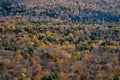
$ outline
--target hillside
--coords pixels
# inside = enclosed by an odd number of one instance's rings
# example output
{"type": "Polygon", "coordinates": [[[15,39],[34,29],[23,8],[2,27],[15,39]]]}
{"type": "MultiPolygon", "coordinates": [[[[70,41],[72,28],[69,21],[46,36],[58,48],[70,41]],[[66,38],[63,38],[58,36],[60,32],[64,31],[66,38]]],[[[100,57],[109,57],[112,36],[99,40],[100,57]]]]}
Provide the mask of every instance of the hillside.
{"type": "MultiPolygon", "coordinates": [[[[1,14],[5,16],[10,15],[12,16],[19,15],[23,18],[25,18],[27,15],[27,19],[32,21],[39,22],[45,19],[45,23],[46,19],[49,19],[49,22],[52,19],[59,19],[66,23],[84,23],[93,24],[97,23],[101,24],[106,23],[106,24],[115,23],[119,23],[120,21],[120,9],[119,0],[114,1],[110,0],[94,0],[96,1],[90,0],[77,0],[79,1],[73,0],[68,1],[66,0],[59,0],[61,1],[53,0],[48,0],[50,1],[42,0],[34,0],[36,1],[30,0],[21,0],[17,1],[15,0],[14,3],[10,1],[11,2],[6,3],[6,5],[1,4],[1,9],[0,7],[1,14]],[[39,19],[37,18],[42,18],[44,19],[39,19]]],[[[3,1],[5,4],[4,0],[3,1]]],[[[1,1],[2,3],[2,0],[1,1]]]]}
{"type": "Polygon", "coordinates": [[[120,0],[0,0],[0,80],[120,80],[120,4],[120,0]]]}

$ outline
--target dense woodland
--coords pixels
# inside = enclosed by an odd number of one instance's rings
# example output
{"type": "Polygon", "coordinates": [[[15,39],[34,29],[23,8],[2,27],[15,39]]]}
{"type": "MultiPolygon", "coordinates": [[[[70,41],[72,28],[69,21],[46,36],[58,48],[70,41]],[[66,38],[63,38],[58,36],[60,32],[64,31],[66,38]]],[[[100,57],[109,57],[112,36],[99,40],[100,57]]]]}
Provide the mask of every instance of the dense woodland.
{"type": "Polygon", "coordinates": [[[28,21],[35,22],[42,22],[40,21],[46,22],[46,19],[48,19],[48,22],[52,20],[50,19],[59,19],[63,21],[68,24],[69,23],[89,23],[87,24],[91,23],[93,24],[97,23],[101,24],[108,23],[118,23],[120,20],[120,1],[118,0],[113,1],[111,0],[78,0],[59,0],[61,1],[55,0],[33,0],[1,0],[0,3],[0,11],[1,15],[6,16],[19,16],[19,18],[26,19],[27,17],[27,23],[28,21]]]}
{"type": "Polygon", "coordinates": [[[120,80],[120,0],[0,0],[0,80],[120,80]]]}

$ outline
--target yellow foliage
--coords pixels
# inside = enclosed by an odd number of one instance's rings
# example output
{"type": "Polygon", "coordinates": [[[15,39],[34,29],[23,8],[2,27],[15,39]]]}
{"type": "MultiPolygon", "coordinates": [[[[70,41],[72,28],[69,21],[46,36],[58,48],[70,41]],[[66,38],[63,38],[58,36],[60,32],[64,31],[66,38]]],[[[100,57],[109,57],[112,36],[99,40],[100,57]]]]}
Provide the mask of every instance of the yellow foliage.
{"type": "Polygon", "coordinates": [[[88,50],[83,51],[88,54],[91,52],[88,50]]]}
{"type": "Polygon", "coordinates": [[[72,24],[72,27],[75,28],[77,27],[77,24],[72,24]]]}
{"type": "Polygon", "coordinates": [[[46,33],[47,35],[52,36],[53,33],[51,31],[47,31],[46,33]]]}
{"type": "Polygon", "coordinates": [[[49,52],[45,49],[43,49],[43,53],[46,54],[49,52]]]}
{"type": "Polygon", "coordinates": [[[68,58],[71,58],[71,55],[70,54],[66,54],[67,59],[68,58]]]}
{"type": "Polygon", "coordinates": [[[39,33],[40,38],[41,37],[46,35],[43,33],[39,33]]]}
{"type": "Polygon", "coordinates": [[[105,71],[101,71],[97,73],[97,76],[101,78],[105,76],[105,71]]]}
{"type": "Polygon", "coordinates": [[[21,31],[24,32],[25,32],[24,28],[22,28],[21,31]]]}
{"type": "Polygon", "coordinates": [[[33,58],[30,59],[30,60],[32,64],[32,65],[36,65],[37,63],[37,61],[33,58]]]}
{"type": "Polygon", "coordinates": [[[22,72],[25,73],[27,72],[27,69],[26,68],[22,68],[22,72]]]}
{"type": "Polygon", "coordinates": [[[95,45],[93,42],[91,45],[94,49],[95,45]]]}
{"type": "Polygon", "coordinates": [[[39,60],[41,58],[38,56],[34,56],[35,61],[36,60],[39,60]]]}
{"type": "Polygon", "coordinates": [[[84,54],[84,59],[89,60],[91,57],[89,54],[84,54]]]}
{"type": "Polygon", "coordinates": [[[69,45],[71,43],[69,41],[65,41],[65,45],[69,45]]]}
{"type": "Polygon", "coordinates": [[[68,78],[68,75],[63,72],[61,72],[60,75],[60,77],[64,79],[68,78]]]}
{"type": "Polygon", "coordinates": [[[119,63],[119,57],[113,57],[112,60],[113,62],[118,63],[119,63]]]}
{"type": "Polygon", "coordinates": [[[17,61],[22,60],[23,57],[20,53],[16,53],[15,56],[15,58],[17,61]]]}
{"type": "Polygon", "coordinates": [[[67,52],[63,50],[62,51],[61,49],[61,54],[63,54],[67,52]]]}
{"type": "Polygon", "coordinates": [[[58,57],[56,53],[52,53],[50,54],[49,55],[51,59],[56,59],[58,57]]]}
{"type": "Polygon", "coordinates": [[[66,47],[72,49],[76,46],[70,44],[66,47]]]}
{"type": "Polygon", "coordinates": [[[29,59],[30,56],[29,52],[28,54],[27,52],[26,57],[28,57],[29,59]]]}
{"type": "Polygon", "coordinates": [[[32,42],[29,42],[29,45],[34,45],[36,43],[32,42]]]}
{"type": "Polygon", "coordinates": [[[105,30],[108,30],[108,27],[105,27],[105,30]]]}
{"type": "Polygon", "coordinates": [[[99,46],[96,44],[92,43],[91,46],[95,49],[99,49],[99,46]]]}
{"type": "Polygon", "coordinates": [[[113,72],[112,73],[116,75],[120,75],[120,67],[119,66],[115,66],[114,68],[113,66],[113,72]]]}
{"type": "Polygon", "coordinates": [[[13,80],[19,80],[19,78],[18,77],[14,77],[13,80]]]}
{"type": "Polygon", "coordinates": [[[86,40],[85,39],[84,44],[88,44],[88,41],[86,40]]]}
{"type": "Polygon", "coordinates": [[[108,69],[112,69],[112,64],[111,63],[107,63],[106,65],[108,69]]]}
{"type": "Polygon", "coordinates": [[[34,78],[37,80],[39,80],[42,76],[42,75],[38,73],[34,75],[34,78]]]}
{"type": "Polygon", "coordinates": [[[48,45],[52,45],[50,42],[46,41],[45,44],[48,45]]]}
{"type": "Polygon", "coordinates": [[[14,16],[17,18],[21,18],[23,16],[19,15],[14,16]]]}
{"type": "Polygon", "coordinates": [[[75,80],[81,80],[80,74],[79,76],[78,74],[75,78],[75,80]]]}
{"type": "Polygon", "coordinates": [[[95,62],[98,63],[100,62],[100,57],[98,56],[96,57],[95,58],[95,62]]]}
{"type": "Polygon", "coordinates": [[[41,11],[39,10],[35,10],[36,14],[38,14],[39,15],[41,11]]]}
{"type": "Polygon", "coordinates": [[[103,40],[98,40],[98,44],[102,44],[103,42],[103,40]]]}
{"type": "Polygon", "coordinates": [[[16,30],[16,26],[9,26],[8,29],[12,30],[12,31],[16,30]]]}
{"type": "Polygon", "coordinates": [[[65,45],[61,46],[61,50],[66,51],[67,47],[68,46],[65,45]]]}
{"type": "Polygon", "coordinates": [[[86,78],[89,79],[91,76],[90,72],[85,73],[87,74],[86,78]]]}
{"type": "Polygon", "coordinates": [[[26,80],[32,80],[30,78],[26,78],[26,80]]]}
{"type": "Polygon", "coordinates": [[[22,37],[18,37],[19,40],[24,40],[26,38],[22,37]]]}
{"type": "Polygon", "coordinates": [[[0,37],[0,42],[2,42],[2,39],[0,37]]]}
{"type": "Polygon", "coordinates": [[[55,19],[53,20],[57,23],[62,23],[63,21],[59,19],[55,19]]]}
{"type": "Polygon", "coordinates": [[[34,26],[31,24],[27,24],[27,27],[32,28],[34,26]]]}
{"type": "Polygon", "coordinates": [[[42,70],[42,67],[39,63],[34,71],[39,72],[42,70]]]}
{"type": "Polygon", "coordinates": [[[25,73],[21,73],[22,78],[23,77],[26,77],[26,74],[25,73]]]}
{"type": "Polygon", "coordinates": [[[117,47],[113,45],[108,45],[110,46],[106,46],[105,49],[117,49],[117,47]]]}
{"type": "Polygon", "coordinates": [[[61,52],[61,55],[65,56],[67,58],[71,58],[71,55],[65,51],[63,49],[61,52]]]}
{"type": "Polygon", "coordinates": [[[39,38],[37,36],[33,36],[31,39],[31,41],[35,41],[39,38]]]}
{"type": "Polygon", "coordinates": [[[78,52],[74,52],[73,55],[76,56],[80,56],[80,52],[76,51],[78,52]]]}
{"type": "Polygon", "coordinates": [[[43,42],[39,43],[38,46],[39,48],[44,47],[45,47],[45,43],[43,42]]]}
{"type": "Polygon", "coordinates": [[[68,36],[73,37],[73,34],[71,33],[68,34],[70,35],[68,36]]]}

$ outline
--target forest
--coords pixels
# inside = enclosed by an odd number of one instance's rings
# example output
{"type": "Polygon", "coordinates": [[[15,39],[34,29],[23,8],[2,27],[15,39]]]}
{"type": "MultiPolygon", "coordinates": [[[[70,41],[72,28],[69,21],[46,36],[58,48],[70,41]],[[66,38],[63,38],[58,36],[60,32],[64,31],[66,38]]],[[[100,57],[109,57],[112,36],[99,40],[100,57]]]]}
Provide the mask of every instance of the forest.
{"type": "Polygon", "coordinates": [[[63,0],[0,0],[0,80],[120,80],[120,0],[63,0]]]}

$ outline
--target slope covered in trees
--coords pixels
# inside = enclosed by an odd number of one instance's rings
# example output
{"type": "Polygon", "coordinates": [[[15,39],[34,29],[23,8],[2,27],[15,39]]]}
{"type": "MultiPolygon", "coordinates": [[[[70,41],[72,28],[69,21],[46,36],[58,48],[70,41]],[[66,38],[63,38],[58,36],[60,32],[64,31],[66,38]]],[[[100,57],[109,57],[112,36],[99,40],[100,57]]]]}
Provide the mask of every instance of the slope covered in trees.
{"type": "MultiPolygon", "coordinates": [[[[39,16],[39,18],[43,17],[46,18],[46,17],[50,19],[58,19],[62,20],[67,23],[67,22],[76,23],[80,23],[78,22],[85,23],[93,23],[91,24],[100,23],[119,23],[120,21],[120,15],[119,8],[120,10],[119,0],[114,1],[114,2],[111,0],[94,0],[96,1],[88,0],[73,0],[69,1],[65,0],[59,0],[61,1],[54,0],[44,1],[38,0],[32,1],[34,0],[17,0],[19,1],[13,0],[1,0],[0,10],[2,15],[6,16],[11,14],[11,16],[14,16],[18,14],[22,16],[23,18],[27,16],[28,19],[33,19],[33,20],[30,21],[36,21],[33,18],[35,18],[39,16]]],[[[36,20],[39,22],[39,20],[41,21],[40,19],[36,20]]]]}
{"type": "Polygon", "coordinates": [[[0,0],[0,80],[120,80],[120,23],[119,25],[120,19],[120,0],[0,0]]]}

